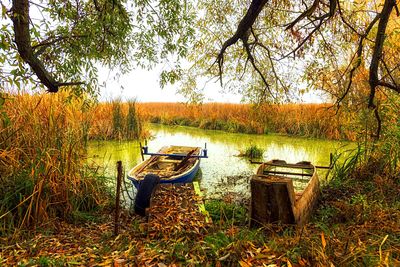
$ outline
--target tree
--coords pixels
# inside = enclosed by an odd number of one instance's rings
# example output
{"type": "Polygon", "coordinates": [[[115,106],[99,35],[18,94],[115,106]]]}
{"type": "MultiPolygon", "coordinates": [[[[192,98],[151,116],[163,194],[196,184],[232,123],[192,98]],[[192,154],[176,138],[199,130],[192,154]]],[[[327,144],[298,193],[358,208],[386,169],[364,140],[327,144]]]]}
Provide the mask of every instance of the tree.
{"type": "Polygon", "coordinates": [[[196,63],[188,70],[188,77],[185,82],[191,86],[196,83],[193,78],[208,70],[212,77],[218,76],[222,85],[223,78],[228,84],[239,79],[243,80],[245,88],[238,89],[243,94],[248,95],[256,101],[281,101],[285,96],[296,95],[307,88],[327,90],[333,96],[338,107],[352,95],[359,94],[358,98],[373,111],[377,120],[377,137],[380,131],[380,120],[376,99],[377,90],[384,94],[389,93],[400,93],[399,68],[398,57],[400,46],[396,45],[399,39],[399,12],[395,0],[373,1],[345,1],[333,0],[287,1],[252,0],[249,5],[244,2],[229,1],[223,6],[209,4],[205,1],[200,1],[200,6],[207,15],[198,19],[200,37],[194,46],[194,51],[202,51],[192,56],[192,61],[196,63]],[[368,91],[356,89],[361,85],[354,86],[354,77],[359,76],[358,71],[368,70],[368,91]],[[203,39],[213,40],[204,44],[203,39]],[[218,46],[209,46],[215,42],[218,46]],[[223,14],[223,18],[215,13],[223,14]]]}
{"type": "MultiPolygon", "coordinates": [[[[14,0],[10,3],[1,2],[3,19],[9,19],[1,25],[0,61],[9,69],[3,69],[0,73],[3,83],[7,82],[18,86],[28,80],[37,85],[44,85],[49,92],[57,92],[62,86],[73,86],[76,92],[96,92],[97,84],[97,78],[96,65],[101,64],[113,68],[119,67],[122,72],[126,72],[136,65],[144,67],[149,67],[163,59],[178,59],[185,56],[187,52],[187,43],[192,39],[193,29],[191,25],[193,10],[189,3],[182,4],[180,0],[141,1],[111,0],[68,0],[64,1],[44,0],[31,1],[27,0],[14,0]]],[[[166,75],[166,80],[171,76],[166,75]]]]}

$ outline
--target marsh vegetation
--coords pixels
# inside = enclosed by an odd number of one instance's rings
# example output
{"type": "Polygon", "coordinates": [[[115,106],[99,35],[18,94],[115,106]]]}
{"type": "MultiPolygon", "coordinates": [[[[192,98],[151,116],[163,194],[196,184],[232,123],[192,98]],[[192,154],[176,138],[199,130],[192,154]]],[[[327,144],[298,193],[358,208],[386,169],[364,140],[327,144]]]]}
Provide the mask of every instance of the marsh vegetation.
{"type": "MultiPolygon", "coordinates": [[[[156,1],[82,1],[52,1],[17,0],[1,1],[0,70],[0,266],[146,265],[153,266],[261,266],[400,266],[400,127],[399,8],[396,0],[358,1],[320,0],[294,1],[184,1],[174,0],[156,1]],[[121,217],[121,233],[114,237],[110,217],[114,209],[113,175],[106,171],[103,163],[92,159],[105,143],[134,145],[151,133],[146,122],[193,127],[185,130],[203,132],[197,140],[208,138],[218,144],[227,137],[247,155],[264,159],[274,158],[283,138],[297,146],[305,140],[315,143],[318,154],[325,154],[321,141],[312,138],[353,141],[352,151],[336,150],[333,168],[322,182],[322,194],[310,223],[300,227],[268,223],[257,229],[248,229],[248,208],[243,194],[248,184],[248,174],[238,172],[248,167],[237,158],[219,161],[212,174],[201,180],[205,188],[219,189],[218,184],[229,184],[215,197],[205,194],[205,202],[214,224],[192,223],[189,232],[179,225],[152,224],[124,210],[121,217]],[[163,65],[159,79],[160,87],[176,83],[178,92],[192,103],[139,103],[117,99],[99,103],[96,98],[101,89],[100,66],[124,75],[137,66],[148,69],[163,65]],[[209,82],[221,85],[225,91],[242,95],[243,104],[203,103],[209,82]],[[305,104],[298,101],[311,92],[321,96],[328,104],[305,104]],[[261,135],[267,139],[280,138],[278,142],[255,142],[261,135]],[[223,168],[233,172],[222,177],[218,171],[223,168]],[[164,229],[154,236],[154,229],[164,229]]],[[[280,149],[285,160],[290,161],[309,154],[280,149]]],[[[181,222],[191,223],[185,212],[177,210],[181,222]]],[[[222,153],[225,158],[234,156],[229,148],[222,153]]],[[[150,89],[134,84],[139,92],[150,89]]],[[[183,136],[176,133],[174,141],[183,136]]]]}

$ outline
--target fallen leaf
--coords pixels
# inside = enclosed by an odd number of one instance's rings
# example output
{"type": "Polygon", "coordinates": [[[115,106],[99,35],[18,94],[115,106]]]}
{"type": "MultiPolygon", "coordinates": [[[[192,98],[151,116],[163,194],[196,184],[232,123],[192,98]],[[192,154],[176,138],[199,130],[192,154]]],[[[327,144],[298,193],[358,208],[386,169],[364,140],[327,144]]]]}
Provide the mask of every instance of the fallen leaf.
{"type": "Polygon", "coordinates": [[[326,246],[326,242],[325,237],[323,232],[321,232],[321,240],[323,248],[324,250],[326,246]]]}
{"type": "Polygon", "coordinates": [[[242,267],[250,267],[253,265],[251,263],[247,263],[247,262],[241,260],[240,262],[239,260],[239,265],[242,267]]]}

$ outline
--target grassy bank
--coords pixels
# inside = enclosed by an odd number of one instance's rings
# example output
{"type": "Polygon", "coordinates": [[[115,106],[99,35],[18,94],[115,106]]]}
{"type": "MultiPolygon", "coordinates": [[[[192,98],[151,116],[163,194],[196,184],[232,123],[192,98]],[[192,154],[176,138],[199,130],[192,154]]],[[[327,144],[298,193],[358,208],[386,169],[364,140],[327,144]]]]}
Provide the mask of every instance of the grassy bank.
{"type": "Polygon", "coordinates": [[[136,112],[135,102],[125,103],[114,102],[109,104],[93,105],[89,99],[71,99],[67,93],[39,95],[13,94],[1,94],[0,115],[0,193],[0,235],[12,232],[16,229],[33,229],[38,226],[55,223],[55,218],[61,218],[72,221],[83,216],[88,212],[93,212],[108,204],[112,196],[105,179],[101,174],[97,172],[98,168],[86,165],[86,144],[89,139],[131,139],[138,138],[142,133],[141,124],[136,112]]]}
{"type": "Polygon", "coordinates": [[[335,116],[335,109],[329,109],[330,105],[326,104],[295,104],[273,105],[265,105],[257,107],[247,104],[210,103],[199,105],[193,105],[177,103],[139,103],[141,114],[146,121],[171,125],[179,125],[197,127],[204,129],[219,130],[231,132],[266,134],[270,132],[301,136],[334,139],[340,139],[355,140],[356,137],[355,130],[351,124],[352,120],[349,113],[347,116],[335,116]]]}

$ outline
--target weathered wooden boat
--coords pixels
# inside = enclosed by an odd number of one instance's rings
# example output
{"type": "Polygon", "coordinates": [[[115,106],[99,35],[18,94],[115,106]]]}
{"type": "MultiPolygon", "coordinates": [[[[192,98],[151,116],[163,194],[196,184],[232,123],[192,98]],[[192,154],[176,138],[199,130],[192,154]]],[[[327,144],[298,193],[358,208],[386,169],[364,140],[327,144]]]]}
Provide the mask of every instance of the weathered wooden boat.
{"type": "Polygon", "coordinates": [[[251,226],[261,226],[267,223],[295,224],[302,225],[307,221],[313,210],[319,194],[319,181],[316,170],[316,167],[309,162],[302,161],[295,164],[289,164],[282,160],[274,160],[260,164],[256,174],[251,179],[251,226]],[[293,182],[299,182],[304,184],[302,190],[295,192],[293,182]]]}
{"type": "Polygon", "coordinates": [[[156,153],[150,153],[147,151],[147,147],[142,148],[142,153],[151,157],[136,166],[128,172],[128,179],[131,180],[135,187],[139,188],[141,181],[143,181],[144,177],[149,174],[156,175],[160,178],[160,183],[185,183],[192,182],[199,168],[200,162],[200,158],[207,158],[207,150],[199,147],[177,146],[167,146],[162,148],[156,153]]]}

